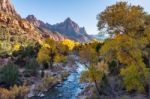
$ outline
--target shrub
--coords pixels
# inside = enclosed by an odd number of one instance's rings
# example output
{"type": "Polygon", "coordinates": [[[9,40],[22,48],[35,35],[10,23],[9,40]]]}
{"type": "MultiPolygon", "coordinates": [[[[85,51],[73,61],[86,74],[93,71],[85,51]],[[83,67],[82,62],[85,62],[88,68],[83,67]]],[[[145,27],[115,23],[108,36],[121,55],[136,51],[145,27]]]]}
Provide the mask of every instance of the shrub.
{"type": "Polygon", "coordinates": [[[52,76],[48,75],[44,76],[44,78],[42,79],[42,83],[39,84],[39,86],[38,84],[35,90],[35,92],[38,92],[35,94],[39,94],[41,92],[46,91],[50,88],[55,84],[57,84],[55,83],[59,80],[58,79],[52,76]]]}
{"type": "Polygon", "coordinates": [[[10,90],[4,88],[0,88],[0,99],[25,99],[26,96],[29,90],[30,89],[26,86],[25,85],[21,86],[17,86],[15,85],[14,87],[10,88],[10,90]]]}
{"type": "Polygon", "coordinates": [[[33,76],[37,75],[39,67],[39,65],[37,61],[35,61],[37,60],[33,58],[33,59],[28,60],[26,64],[26,72],[27,72],[31,75],[35,75],[33,76]]]}
{"type": "Polygon", "coordinates": [[[62,55],[59,55],[59,54],[55,56],[55,61],[54,59],[55,63],[66,62],[66,57],[62,55]]]}
{"type": "Polygon", "coordinates": [[[18,68],[14,63],[10,62],[8,62],[7,65],[6,65],[2,68],[0,72],[1,76],[1,82],[2,82],[9,86],[12,86],[17,83],[19,77],[19,73],[18,68]]]}

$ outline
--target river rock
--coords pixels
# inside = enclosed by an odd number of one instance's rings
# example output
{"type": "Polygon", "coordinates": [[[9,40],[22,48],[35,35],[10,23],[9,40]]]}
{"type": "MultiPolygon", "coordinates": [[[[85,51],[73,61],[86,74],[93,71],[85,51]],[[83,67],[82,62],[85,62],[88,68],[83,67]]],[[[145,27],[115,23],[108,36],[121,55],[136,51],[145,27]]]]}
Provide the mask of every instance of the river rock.
{"type": "Polygon", "coordinates": [[[61,95],[63,94],[59,94],[59,97],[63,96],[61,95]]]}
{"type": "Polygon", "coordinates": [[[39,93],[38,95],[39,97],[43,97],[46,96],[42,93],[39,93]]]}
{"type": "Polygon", "coordinates": [[[28,94],[28,98],[30,98],[34,96],[35,94],[34,95],[35,84],[33,84],[30,88],[30,90],[28,94]]]}

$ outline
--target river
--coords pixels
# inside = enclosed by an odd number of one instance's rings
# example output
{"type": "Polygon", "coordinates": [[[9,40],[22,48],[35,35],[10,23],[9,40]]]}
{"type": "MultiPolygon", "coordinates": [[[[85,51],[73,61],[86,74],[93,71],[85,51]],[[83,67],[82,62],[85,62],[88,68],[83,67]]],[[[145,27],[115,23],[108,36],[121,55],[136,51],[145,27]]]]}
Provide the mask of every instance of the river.
{"type": "Polygon", "coordinates": [[[64,81],[60,84],[59,84],[53,88],[49,90],[49,91],[45,93],[45,97],[40,97],[35,99],[77,99],[78,94],[80,93],[85,86],[85,85],[80,83],[79,78],[81,74],[81,72],[85,70],[85,69],[84,65],[78,62],[76,62],[77,67],[76,71],[72,72],[65,81],[64,81]]]}

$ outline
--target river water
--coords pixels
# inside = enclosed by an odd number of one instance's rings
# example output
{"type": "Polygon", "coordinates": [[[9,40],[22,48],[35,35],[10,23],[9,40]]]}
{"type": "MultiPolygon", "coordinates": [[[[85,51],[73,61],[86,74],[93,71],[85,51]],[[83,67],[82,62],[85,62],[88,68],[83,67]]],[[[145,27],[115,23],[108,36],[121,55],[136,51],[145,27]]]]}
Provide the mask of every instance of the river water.
{"type": "Polygon", "coordinates": [[[78,62],[76,62],[77,67],[76,71],[72,72],[65,81],[60,84],[59,84],[53,88],[48,91],[45,95],[45,97],[35,98],[38,99],[77,99],[78,94],[80,93],[85,86],[85,85],[80,83],[79,78],[81,74],[81,72],[85,70],[85,69],[84,65],[78,62]]]}

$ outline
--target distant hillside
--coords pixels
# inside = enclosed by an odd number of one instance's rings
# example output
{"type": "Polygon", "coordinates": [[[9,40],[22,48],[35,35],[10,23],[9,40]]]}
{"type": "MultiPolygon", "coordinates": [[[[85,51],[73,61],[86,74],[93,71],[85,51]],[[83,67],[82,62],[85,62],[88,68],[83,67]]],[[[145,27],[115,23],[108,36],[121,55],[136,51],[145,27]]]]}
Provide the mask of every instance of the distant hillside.
{"type": "Polygon", "coordinates": [[[45,23],[39,20],[33,15],[29,15],[26,19],[27,20],[37,28],[38,28],[38,29],[41,33],[44,38],[50,37],[51,38],[57,41],[60,41],[65,39],[68,38],[63,35],[57,32],[52,31],[47,28],[45,23]]]}
{"type": "Polygon", "coordinates": [[[30,22],[32,23],[36,26],[41,29],[45,29],[49,31],[56,32],[58,32],[62,35],[68,38],[72,39],[76,41],[82,42],[89,41],[91,38],[87,33],[84,27],[80,28],[82,27],[78,27],[80,26],[69,18],[67,18],[64,22],[55,24],[56,25],[50,25],[52,24],[42,22],[41,20],[37,20],[35,16],[33,15],[29,15],[26,19],[30,22]]]}
{"type": "MultiPolygon", "coordinates": [[[[0,3],[0,24],[1,34],[6,34],[4,33],[9,32],[9,35],[12,37],[16,36],[16,37],[25,39],[32,42],[32,40],[39,42],[44,38],[48,38],[49,37],[57,41],[59,41],[63,40],[67,38],[72,39],[76,41],[83,42],[90,40],[91,38],[86,32],[85,28],[84,27],[80,28],[78,24],[77,24],[69,18],[67,18],[64,22],[53,25],[51,25],[47,23],[45,23],[37,19],[36,18],[35,16],[31,15],[30,15],[25,19],[21,18],[19,14],[16,11],[14,7],[10,1],[11,0],[1,0],[0,3]]],[[[20,40],[22,39],[17,39],[20,40]]]]}

